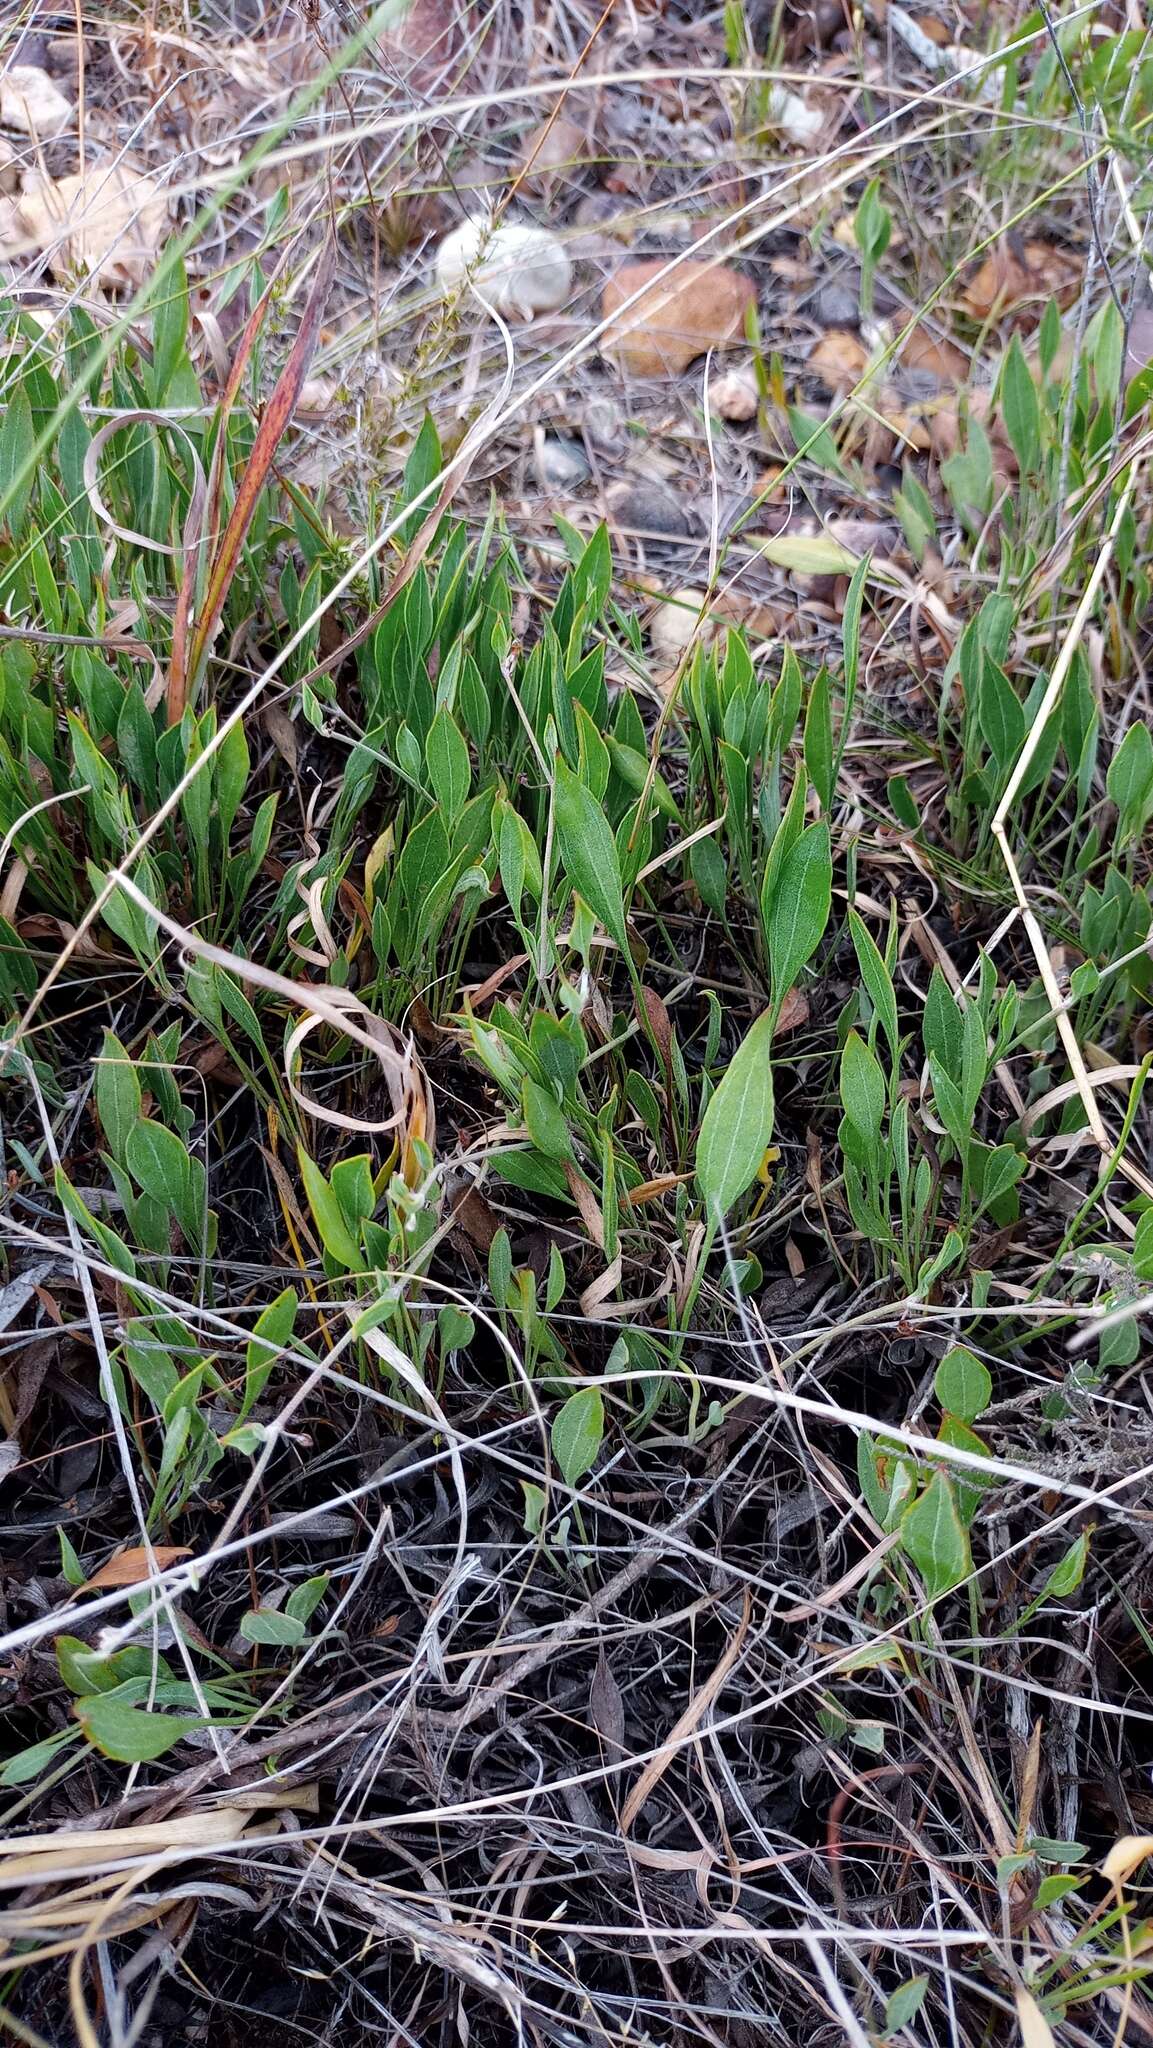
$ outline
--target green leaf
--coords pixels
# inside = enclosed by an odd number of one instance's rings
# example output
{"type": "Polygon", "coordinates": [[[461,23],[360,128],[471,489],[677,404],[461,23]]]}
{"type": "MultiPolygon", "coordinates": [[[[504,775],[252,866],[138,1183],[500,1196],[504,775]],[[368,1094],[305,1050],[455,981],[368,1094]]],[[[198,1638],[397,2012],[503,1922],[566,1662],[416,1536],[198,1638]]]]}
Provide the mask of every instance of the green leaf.
{"type": "Polygon", "coordinates": [[[287,1287],[262,1310],[254,1325],[246,1351],[245,1384],[239,1420],[248,1414],[259,1398],[279,1357],[291,1340],[299,1305],[299,1299],[294,1289],[287,1287]]]}
{"type": "Polygon", "coordinates": [[[20,382],[11,392],[0,429],[0,504],[6,504],[5,523],[13,537],[18,537],[23,527],[35,473],[31,467],[19,482],[35,443],[34,425],[30,401],[25,384],[20,382]]]}
{"type": "Polygon", "coordinates": [[[153,340],[152,380],[152,404],[161,407],[184,354],[189,315],[187,276],[181,261],[169,271],[152,312],[153,340]]]}
{"type": "Polygon", "coordinates": [[[471,784],[471,771],[468,746],[446,706],[442,703],[429,730],[425,750],[427,769],[434,793],[450,825],[455,822],[466,802],[471,784]]]}
{"type": "Polygon", "coordinates": [[[1129,727],[1109,766],[1106,781],[1107,794],[1119,810],[1118,835],[1120,840],[1127,841],[1142,829],[1153,809],[1153,741],[1146,726],[1138,721],[1129,727]]]}
{"type": "Polygon", "coordinates": [[[604,1433],[604,1408],[600,1388],[588,1387],[580,1390],[569,1397],[556,1415],[551,1430],[552,1451],[566,1484],[572,1486],[593,1467],[600,1450],[604,1433]]]}
{"type": "Polygon", "coordinates": [[[847,1036],[840,1067],[840,1092],[846,1115],[865,1142],[871,1156],[877,1156],[886,1099],[885,1079],[879,1061],[859,1033],[851,1030],[847,1036]]]}
{"type": "Polygon", "coordinates": [[[102,1250],[109,1263],[129,1277],[135,1277],[136,1265],[131,1252],[120,1237],[93,1215],[66,1177],[61,1166],[54,1167],[54,1183],[57,1195],[62,1205],[89,1233],[102,1250]]]}
{"type": "MultiPolygon", "coordinates": [[[[999,1483],[996,1475],[976,1468],[950,1466],[949,1475],[960,1520],[966,1529],[970,1527],[979,1506],[982,1493],[999,1483]]],[[[951,1413],[944,1413],[937,1434],[938,1441],[980,1458],[990,1458],[989,1445],[967,1423],[951,1413]]]]}
{"type": "Polygon", "coordinates": [[[508,1303],[512,1272],[511,1245],[508,1231],[503,1226],[495,1232],[488,1254],[488,1273],[489,1287],[494,1301],[499,1308],[505,1308],[508,1303]]]}
{"type": "Polygon", "coordinates": [[[883,957],[857,912],[849,908],[848,923],[863,981],[879,1023],[892,1053],[897,1054],[899,1040],[898,1015],[894,987],[883,957]]]}
{"type": "Polygon", "coordinates": [[[822,820],[803,831],[784,861],[769,910],[767,935],[774,1006],[779,1008],[807,961],[812,957],[827,927],[831,907],[832,867],[828,824],[822,820]]]}
{"type": "Polygon", "coordinates": [[[940,969],[934,965],[926,998],[922,1023],[922,1037],[926,1052],[936,1057],[944,1073],[955,1083],[959,1083],[961,1077],[963,1038],[963,1028],[961,1012],[940,969]]]}
{"type": "Polygon", "coordinates": [[[520,1483],[524,1497],[524,1511],[523,1524],[526,1535],[538,1536],[542,1530],[547,1504],[547,1495],[544,1489],[535,1483],[521,1479],[520,1483]]]}
{"type": "Polygon", "coordinates": [[[87,1736],[103,1754],[116,1761],[130,1764],[155,1760],[204,1724],[203,1718],[152,1713],[137,1707],[115,1692],[94,1695],[75,1701],[75,1711],[87,1736]]]}
{"type": "Polygon", "coordinates": [[[1008,1145],[1000,1145],[984,1158],[980,1188],[981,1205],[984,1209],[990,1207],[1010,1192],[1026,1171],[1028,1164],[1026,1157],[1008,1145]]]}
{"type": "Polygon", "coordinates": [[[900,1985],[887,2000],[885,2011],[885,2033],[890,2034],[910,2024],[918,2015],[928,1990],[929,1978],[927,1974],[919,1974],[900,1985]]]}
{"type": "Polygon", "coordinates": [[[863,257],[875,265],[888,248],[892,230],[892,218],[881,197],[881,184],[878,177],[870,181],[856,209],[853,222],[854,238],[863,257]]]}
{"type": "Polygon", "coordinates": [[[1035,1908],[1042,1911],[1052,1904],[1058,1903],[1067,1896],[1081,1887],[1086,1881],[1084,1877],[1078,1877],[1072,1873],[1052,1873],[1043,1879],[1038,1888],[1035,1901],[1035,1908]]]}
{"type": "Polygon", "coordinates": [[[722,1217],[754,1181],[772,1136],[774,1107],[771,1054],[775,1016],[768,1010],[757,1019],[733,1057],[707,1107],[696,1144],[695,1167],[697,1181],[714,1220],[722,1217]]]}
{"type": "Polygon", "coordinates": [[[1133,1240],[1133,1271],[1140,1280],[1153,1280],[1153,1208],[1148,1208],[1137,1224],[1137,1234],[1133,1240]]]}
{"type": "Polygon", "coordinates": [[[245,1640],[255,1645],[274,1647],[293,1647],[303,1640],[306,1632],[304,1619],[271,1609],[259,1608],[245,1613],[239,1624],[239,1632],[245,1640]]]}
{"type": "Polygon", "coordinates": [[[112,1032],[105,1029],[99,1058],[95,1070],[95,1090],[97,1110],[110,1153],[118,1163],[125,1163],[129,1137],[141,1117],[141,1088],[136,1070],[124,1046],[112,1032]]]}
{"type": "Polygon", "coordinates": [[[238,721],[225,734],[216,753],[214,767],[216,799],[221,835],[226,847],[229,834],[246,787],[250,770],[250,754],[242,722],[238,721]]]}
{"type": "Polygon", "coordinates": [[[337,1197],[317,1165],[300,1149],[298,1159],[309,1204],[325,1251],[349,1271],[364,1271],[364,1264],[359,1247],[352,1235],[337,1197]]]}
{"type": "Polygon", "coordinates": [[[328,1587],[331,1575],[326,1571],[309,1578],[292,1590],[285,1604],[285,1614],[306,1624],[310,1620],[328,1587]]]}
{"type": "Polygon", "coordinates": [[[568,1125],[562,1111],[550,1091],[526,1076],[522,1085],[522,1100],[524,1121],[534,1145],[548,1158],[558,1161],[571,1160],[574,1156],[568,1125]]]}
{"type": "Polygon", "coordinates": [[[986,1366],[964,1347],[956,1347],[947,1353],[938,1366],[934,1378],[934,1390],[941,1408],[964,1422],[972,1422],[988,1409],[992,1396],[992,1378],[986,1366]]]}
{"type": "Polygon", "coordinates": [[[823,668],[813,683],[804,728],[804,755],[806,771],[819,797],[822,809],[827,813],[832,802],[834,768],[830,693],[827,673],[823,668]]]}
{"type": "Polygon", "coordinates": [[[967,1534],[958,1511],[951,1483],[943,1473],[937,1472],[920,1498],[903,1515],[900,1526],[903,1547],[922,1579],[930,1601],[936,1601],[969,1575],[971,1568],[971,1556],[967,1534]]]}
{"type": "Polygon", "coordinates": [[[76,1587],[84,1585],[88,1576],[69,1537],[63,1527],[58,1524],[57,1533],[61,1556],[61,1565],[62,1573],[69,1585],[76,1587]]]}
{"type": "Polygon", "coordinates": [[[1045,1863],[1068,1864],[1080,1862],[1087,1856],[1088,1852],[1086,1845],[1073,1841],[1034,1836],[1030,1836],[1028,1845],[1038,1860],[1045,1863]]]}
{"type": "Polygon", "coordinates": [[[66,1728],[18,1752],[7,1761],[0,1773],[0,1787],[9,1788],[31,1782],[49,1768],[63,1748],[78,1738],[79,1729],[66,1728]]]}
{"type": "Polygon", "coordinates": [[[1014,334],[1005,360],[1001,384],[1001,409],[1005,425],[1023,477],[1037,471],[1040,455],[1040,408],[1037,389],[1030,371],[1018,336],[1014,334]]]}
{"type": "Polygon", "coordinates": [[[118,1682],[115,1669],[108,1659],[78,1638],[68,1635],[56,1637],[54,1648],[61,1680],[73,1693],[85,1696],[97,1691],[114,1690],[118,1682]]]}
{"type": "Polygon", "coordinates": [[[982,734],[1001,774],[1007,773],[1019,754],[1025,732],[1025,712],[1003,670],[986,656],[983,662],[979,696],[979,717],[982,734]]]}
{"type": "Polygon", "coordinates": [[[473,1342],[475,1335],[475,1322],[472,1316],[451,1303],[447,1303],[438,1310],[437,1325],[442,1353],[447,1354],[466,1349],[473,1342]]]}
{"type": "Polygon", "coordinates": [[[727,913],[728,873],[724,855],[713,836],[695,842],[689,852],[689,868],[692,879],[706,907],[722,919],[727,913]]]}
{"type": "Polygon", "coordinates": [[[1067,1598],[1077,1590],[1082,1582],[1089,1552],[1090,1538],[1089,1530],[1079,1535],[1054,1568],[1047,1580],[1040,1596],[1041,1603],[1050,1598],[1059,1599],[1067,1598]]]}
{"type": "Polygon", "coordinates": [[[619,862],[615,840],[604,811],[559,754],[555,766],[555,823],[561,855],[570,883],[628,958],[628,942],[619,862]]]}
{"type": "Polygon", "coordinates": [[[372,1164],[369,1155],[363,1153],[350,1156],[335,1163],[330,1174],[330,1184],[346,1222],[354,1238],[358,1237],[361,1225],[373,1216],[377,1200],[373,1182],[372,1164]]]}
{"type": "Polygon", "coordinates": [[[176,1212],[181,1205],[189,1175],[189,1155],[183,1142],[165,1126],[148,1117],[140,1117],[128,1136],[125,1154],[126,1164],[141,1189],[157,1201],[169,1212],[176,1212]]]}

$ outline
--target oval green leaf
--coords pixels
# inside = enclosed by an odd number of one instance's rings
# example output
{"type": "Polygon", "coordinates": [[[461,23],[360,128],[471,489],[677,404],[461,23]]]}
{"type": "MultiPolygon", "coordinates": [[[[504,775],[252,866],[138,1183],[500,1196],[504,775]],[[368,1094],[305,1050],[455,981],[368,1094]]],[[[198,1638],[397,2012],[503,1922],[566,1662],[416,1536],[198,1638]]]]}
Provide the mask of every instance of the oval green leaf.
{"type": "Polygon", "coordinates": [[[757,1019],[731,1061],[706,1110],[697,1141],[695,1165],[698,1184],[713,1217],[720,1219],[752,1184],[772,1137],[774,1109],[771,1051],[774,1017],[768,1010],[757,1019]]]}

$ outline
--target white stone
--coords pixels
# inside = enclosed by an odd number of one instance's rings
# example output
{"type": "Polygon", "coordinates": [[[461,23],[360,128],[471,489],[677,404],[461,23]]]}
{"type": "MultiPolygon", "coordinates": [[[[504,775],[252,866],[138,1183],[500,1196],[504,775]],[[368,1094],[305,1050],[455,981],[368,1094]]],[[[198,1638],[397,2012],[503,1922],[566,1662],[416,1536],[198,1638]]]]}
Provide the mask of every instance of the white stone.
{"type": "Polygon", "coordinates": [[[565,303],[571,290],[572,268],[567,253],[558,238],[542,228],[508,223],[492,226],[484,219],[469,219],[440,243],[436,260],[437,283],[446,297],[468,280],[481,298],[500,314],[529,321],[539,313],[553,311],[565,303]]]}

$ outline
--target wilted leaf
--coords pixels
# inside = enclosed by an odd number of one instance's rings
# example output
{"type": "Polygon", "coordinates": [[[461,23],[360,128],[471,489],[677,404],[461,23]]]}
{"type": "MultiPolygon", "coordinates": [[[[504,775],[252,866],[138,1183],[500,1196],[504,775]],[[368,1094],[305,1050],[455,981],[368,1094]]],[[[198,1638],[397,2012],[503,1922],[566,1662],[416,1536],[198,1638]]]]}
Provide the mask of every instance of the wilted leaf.
{"type": "Polygon", "coordinates": [[[1119,1886],[1133,1874],[1140,1864],[1153,1854],[1153,1835],[1133,1835],[1120,1838],[1109,1851],[1101,1866],[1102,1875],[1113,1885],[1119,1886]]]}
{"type": "Polygon", "coordinates": [[[1015,1990],[1018,2020],[1023,2048],[1056,2048],[1055,2038],[1047,2020],[1029,1991],[1024,1986],[1018,1985],[1015,1990]]]}
{"type": "Polygon", "coordinates": [[[785,534],[758,543],[758,554],[777,566],[804,576],[850,574],[858,564],[859,556],[841,542],[827,535],[789,535],[785,534]]]}
{"type": "Polygon", "coordinates": [[[188,1546],[155,1545],[150,1552],[142,1546],[128,1547],[106,1562],[79,1590],[85,1591],[132,1586],[146,1582],[155,1571],[163,1571],[180,1559],[194,1554],[188,1546]]]}
{"type": "Polygon", "coordinates": [[[992,316],[1030,307],[1034,325],[1051,297],[1066,305],[1074,298],[1081,282],[1081,261],[1071,253],[1043,240],[1021,240],[1014,232],[1004,236],[980,265],[966,287],[962,302],[975,320],[983,321],[992,316]]]}

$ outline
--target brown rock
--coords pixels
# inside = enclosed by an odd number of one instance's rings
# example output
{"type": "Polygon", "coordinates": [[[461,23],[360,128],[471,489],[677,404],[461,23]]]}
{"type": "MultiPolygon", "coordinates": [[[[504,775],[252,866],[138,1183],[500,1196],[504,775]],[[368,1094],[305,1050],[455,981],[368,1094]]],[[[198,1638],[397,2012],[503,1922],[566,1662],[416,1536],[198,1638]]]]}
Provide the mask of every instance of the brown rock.
{"type": "Polygon", "coordinates": [[[734,422],[746,422],[756,417],[759,407],[759,394],[755,376],[751,366],[740,366],[710,381],[708,399],[710,410],[722,419],[734,422]]]}
{"type": "Polygon", "coordinates": [[[550,126],[548,121],[542,122],[527,139],[520,157],[521,180],[527,189],[549,186],[556,180],[572,174],[587,160],[589,148],[585,130],[576,122],[561,115],[550,126]]]}
{"type": "Polygon", "coordinates": [[[900,362],[905,369],[923,374],[935,381],[937,389],[967,382],[971,360],[966,353],[945,338],[938,339],[918,326],[912,332],[900,351],[900,362]]]}
{"type": "Polygon", "coordinates": [[[602,313],[613,320],[600,346],[621,368],[639,376],[676,375],[708,349],[733,345],[744,339],[746,314],[756,301],[755,287],[744,274],[728,266],[693,259],[681,263],[665,277],[667,259],[657,258],[626,264],[604,284],[602,313]],[[638,292],[642,295],[625,311],[618,311],[638,292]]]}
{"type": "Polygon", "coordinates": [[[98,284],[138,286],[152,268],[166,233],[169,203],[161,187],[126,156],[113,165],[95,166],[56,181],[40,178],[27,180],[19,202],[20,225],[29,238],[46,251],[54,275],[66,275],[71,268],[89,272],[98,284]]]}
{"type": "Polygon", "coordinates": [[[838,394],[852,389],[859,381],[868,363],[870,353],[857,335],[842,329],[830,328],[816,345],[808,358],[807,368],[829,393],[838,394]]]}

